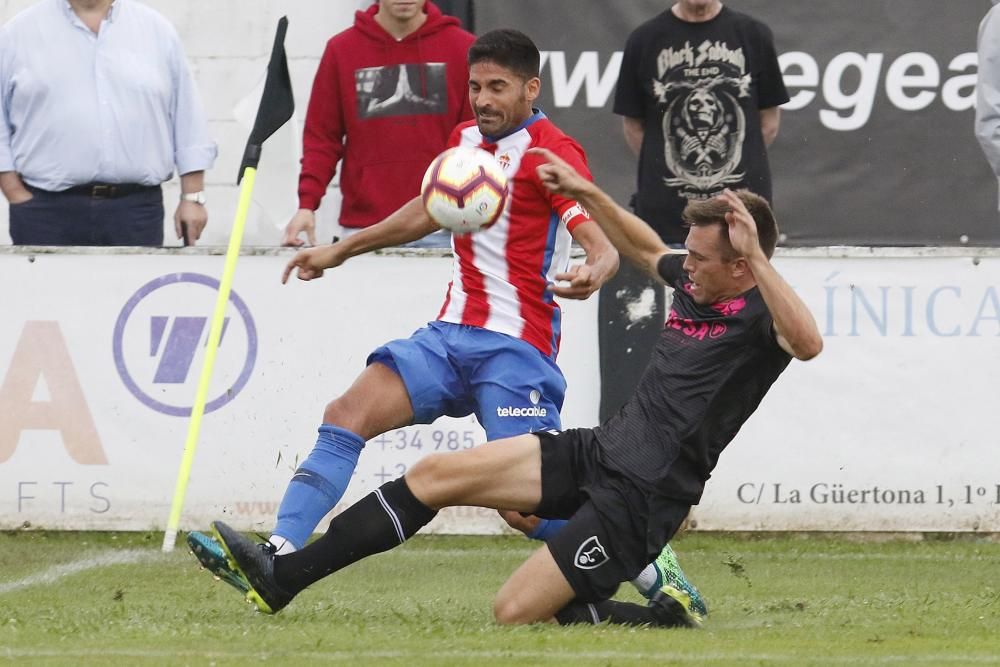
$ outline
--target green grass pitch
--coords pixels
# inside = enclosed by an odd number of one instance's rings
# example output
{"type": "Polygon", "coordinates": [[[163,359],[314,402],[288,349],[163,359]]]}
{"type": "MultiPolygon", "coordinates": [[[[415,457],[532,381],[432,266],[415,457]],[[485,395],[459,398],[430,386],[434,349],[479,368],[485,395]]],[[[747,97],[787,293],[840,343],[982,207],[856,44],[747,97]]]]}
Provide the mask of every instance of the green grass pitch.
{"type": "MultiPolygon", "coordinates": [[[[931,665],[1000,664],[1000,543],[986,538],[861,541],[845,536],[761,536],[689,534],[674,542],[684,568],[708,598],[711,615],[702,630],[675,630],[545,626],[501,628],[491,622],[491,597],[510,572],[536,547],[519,537],[418,537],[399,549],[352,566],[308,590],[277,616],[258,615],[229,587],[212,579],[181,546],[168,556],[159,552],[161,535],[150,533],[64,533],[20,531],[0,534],[0,662],[53,665],[112,664],[214,664],[489,665],[493,664],[554,665],[931,665]]],[[[627,584],[618,596],[639,600],[627,584]]]]}

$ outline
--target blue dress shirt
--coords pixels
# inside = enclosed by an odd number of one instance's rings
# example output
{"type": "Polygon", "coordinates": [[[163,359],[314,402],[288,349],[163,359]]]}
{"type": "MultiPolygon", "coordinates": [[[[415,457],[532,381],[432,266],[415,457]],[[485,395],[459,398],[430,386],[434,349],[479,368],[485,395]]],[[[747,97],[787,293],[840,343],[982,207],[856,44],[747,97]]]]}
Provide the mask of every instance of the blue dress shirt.
{"type": "Polygon", "coordinates": [[[42,0],[13,17],[0,31],[0,171],[17,171],[27,184],[52,192],[91,182],[158,184],[170,179],[175,167],[180,174],[210,169],[218,154],[175,28],[162,16],[136,0],[116,0],[95,35],[72,10],[67,0],[42,0]]]}

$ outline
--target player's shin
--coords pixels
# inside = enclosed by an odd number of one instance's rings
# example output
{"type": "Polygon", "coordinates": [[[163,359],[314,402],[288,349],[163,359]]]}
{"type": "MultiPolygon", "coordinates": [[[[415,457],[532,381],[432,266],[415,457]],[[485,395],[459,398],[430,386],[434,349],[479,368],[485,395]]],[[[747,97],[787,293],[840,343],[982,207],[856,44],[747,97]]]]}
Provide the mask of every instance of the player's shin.
{"type": "Polygon", "coordinates": [[[414,496],[403,477],[383,485],[334,518],[323,536],[300,551],[276,558],[274,570],[275,577],[283,589],[295,593],[330,574],[368,556],[386,551],[403,543],[434,518],[437,513],[414,496]]]}
{"type": "Polygon", "coordinates": [[[361,437],[347,429],[325,424],[320,427],[316,445],[305,461],[300,465],[288,486],[279,507],[276,526],[271,541],[277,547],[284,547],[278,553],[283,553],[285,548],[278,538],[282,538],[290,544],[293,550],[302,547],[326,514],[333,509],[345,493],[365,443],[361,437]]]}
{"type": "Polygon", "coordinates": [[[652,625],[655,621],[651,609],[637,604],[608,600],[595,603],[587,603],[579,601],[573,601],[556,614],[556,619],[560,625],[587,624],[598,624],[604,622],[626,625],[652,625]]]}
{"type": "Polygon", "coordinates": [[[574,601],[567,605],[557,613],[555,618],[560,625],[609,623],[619,625],[665,627],[698,627],[700,620],[692,617],[677,600],[668,596],[661,596],[652,600],[645,606],[637,604],[612,600],[590,603],[574,601]]]}

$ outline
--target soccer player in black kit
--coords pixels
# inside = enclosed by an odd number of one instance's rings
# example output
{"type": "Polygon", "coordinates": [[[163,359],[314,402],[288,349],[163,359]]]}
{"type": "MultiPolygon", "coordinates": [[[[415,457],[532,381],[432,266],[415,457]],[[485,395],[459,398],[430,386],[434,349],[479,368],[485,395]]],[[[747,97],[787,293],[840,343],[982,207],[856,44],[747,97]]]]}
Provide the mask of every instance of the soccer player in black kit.
{"type": "Polygon", "coordinates": [[[528,434],[458,452],[425,456],[405,475],[380,487],[333,519],[325,535],[298,552],[277,557],[219,521],[213,525],[232,565],[245,575],[253,588],[246,595],[262,612],[276,613],[309,585],[365,557],[398,546],[429,522],[442,507],[463,505],[510,509],[545,517],[570,519],[561,532],[527,559],[504,584],[494,601],[494,616],[501,625],[554,621],[565,624],[603,622],[657,626],[698,625],[687,594],[667,586],[646,605],[610,600],[619,584],[634,577],[669,541],[701,494],[723,448],[731,441],[792,357],[807,361],[822,350],[822,339],[810,311],[770,263],[778,229],[767,202],[753,193],[725,191],[713,199],[690,202],[684,213],[689,228],[685,253],[668,249],[654,231],[548,150],[532,148],[547,161],[537,168],[546,188],[581,202],[625,258],[674,289],[673,309],[635,394],[619,412],[598,428],[528,434]]]}

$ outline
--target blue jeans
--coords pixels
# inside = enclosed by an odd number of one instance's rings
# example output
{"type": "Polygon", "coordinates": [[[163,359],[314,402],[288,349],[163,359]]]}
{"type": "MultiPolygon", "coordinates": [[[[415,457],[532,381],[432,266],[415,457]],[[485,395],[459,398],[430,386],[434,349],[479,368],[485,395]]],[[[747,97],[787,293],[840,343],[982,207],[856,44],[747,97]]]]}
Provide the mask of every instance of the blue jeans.
{"type": "Polygon", "coordinates": [[[162,192],[158,186],[116,198],[96,198],[86,194],[49,192],[28,186],[34,197],[26,202],[9,205],[10,235],[14,245],[72,246],[163,246],[164,210],[162,192]]]}

